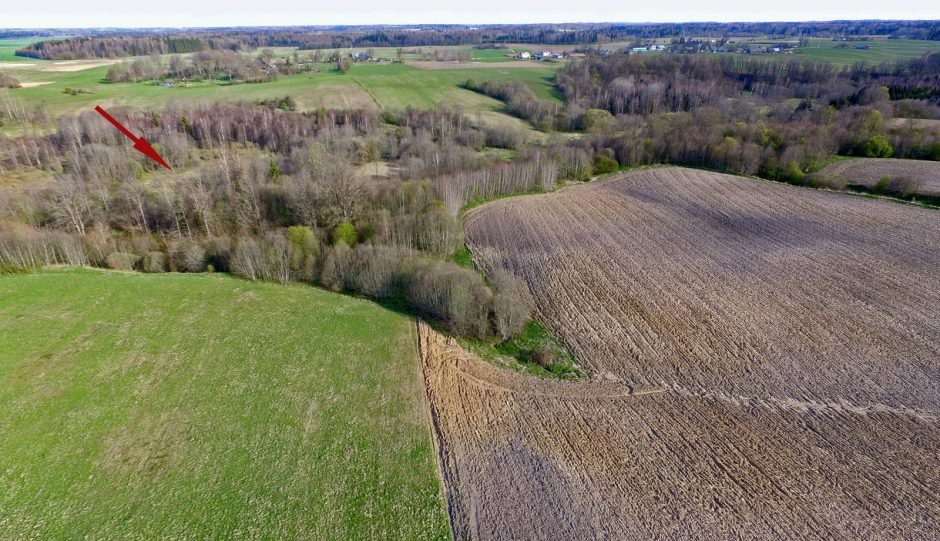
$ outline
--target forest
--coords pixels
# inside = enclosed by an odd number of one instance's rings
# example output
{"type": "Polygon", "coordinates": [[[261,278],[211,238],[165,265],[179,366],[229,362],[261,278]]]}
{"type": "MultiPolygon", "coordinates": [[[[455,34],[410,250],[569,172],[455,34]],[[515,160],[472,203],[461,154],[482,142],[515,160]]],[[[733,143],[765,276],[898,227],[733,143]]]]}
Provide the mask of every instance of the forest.
{"type": "Polygon", "coordinates": [[[771,61],[747,58],[676,55],[590,57],[582,62],[568,64],[556,74],[556,83],[566,99],[566,112],[557,119],[555,128],[581,129],[593,133],[594,151],[607,154],[623,165],[674,163],[818,186],[837,187],[817,173],[833,156],[889,157],[940,160],[940,136],[935,130],[893,125],[891,118],[940,118],[940,55],[933,54],[907,62],[878,66],[859,65],[840,70],[823,63],[771,61]]]}
{"type": "Polygon", "coordinates": [[[0,260],[10,269],[56,264],[81,264],[148,272],[230,272],[252,279],[311,282],[406,306],[443,323],[457,335],[484,336],[499,332],[504,338],[520,331],[532,311],[524,285],[510,278],[485,282],[479,273],[448,260],[462,247],[462,229],[456,217],[468,202],[502,194],[552,189],[565,170],[566,153],[542,149],[522,149],[511,163],[483,149],[507,140],[498,129],[473,126],[459,110],[446,109],[381,114],[367,111],[330,111],[304,115],[261,105],[244,104],[149,112],[123,111],[127,127],[146,136],[179,174],[152,176],[153,164],[140,159],[92,113],[58,119],[55,133],[0,140],[0,175],[21,169],[40,170],[55,176],[52,182],[0,188],[0,260]],[[367,172],[379,159],[389,164],[395,176],[372,179],[367,172]]]}

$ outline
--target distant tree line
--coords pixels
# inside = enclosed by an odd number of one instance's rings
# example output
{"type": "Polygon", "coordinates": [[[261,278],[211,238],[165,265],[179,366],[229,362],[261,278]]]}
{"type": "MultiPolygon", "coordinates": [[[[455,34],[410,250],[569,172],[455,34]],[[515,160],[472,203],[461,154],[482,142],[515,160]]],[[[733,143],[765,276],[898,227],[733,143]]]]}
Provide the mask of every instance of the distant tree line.
{"type": "Polygon", "coordinates": [[[100,31],[78,30],[69,33],[73,38],[43,40],[18,50],[16,55],[53,60],[87,58],[110,58],[196,52],[207,49],[241,51],[267,47],[296,47],[302,49],[319,49],[464,45],[483,45],[497,43],[523,43],[564,45],[609,43],[619,41],[686,36],[740,37],[745,36],[772,36],[781,38],[886,35],[897,38],[940,40],[940,21],[836,21],[825,22],[633,24],[615,23],[590,23],[468,26],[456,25],[378,26],[199,29],[180,31],[138,30],[134,31],[100,31]]]}
{"type": "Polygon", "coordinates": [[[225,50],[208,50],[198,52],[187,58],[176,55],[170,57],[168,62],[164,62],[160,57],[150,57],[112,65],[106,75],[106,79],[112,82],[136,82],[149,79],[202,80],[212,79],[235,80],[246,82],[262,82],[275,80],[280,73],[278,66],[273,60],[262,55],[254,58],[241,54],[225,50]]]}

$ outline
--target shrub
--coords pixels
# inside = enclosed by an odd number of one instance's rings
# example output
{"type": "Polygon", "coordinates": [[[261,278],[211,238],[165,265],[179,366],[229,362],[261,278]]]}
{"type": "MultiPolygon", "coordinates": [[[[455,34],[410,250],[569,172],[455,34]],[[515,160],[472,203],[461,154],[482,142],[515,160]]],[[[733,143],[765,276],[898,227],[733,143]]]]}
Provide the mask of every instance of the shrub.
{"type": "Polygon", "coordinates": [[[906,177],[884,177],[876,183],[872,190],[875,194],[888,195],[903,198],[909,197],[916,192],[918,183],[913,179],[906,177]]]}
{"type": "Polygon", "coordinates": [[[389,299],[397,296],[401,263],[408,257],[403,249],[382,246],[360,245],[354,250],[349,267],[346,271],[344,282],[347,288],[368,296],[381,299],[389,299]]]}
{"type": "Polygon", "coordinates": [[[219,271],[224,272],[231,270],[232,248],[232,242],[230,238],[224,236],[212,238],[208,243],[206,251],[206,258],[207,266],[212,268],[211,272],[219,271]]]}
{"type": "Polygon", "coordinates": [[[585,131],[595,131],[602,132],[611,130],[616,123],[616,120],[610,112],[604,109],[588,109],[584,114],[582,118],[582,124],[585,131]]]}
{"type": "Polygon", "coordinates": [[[887,158],[892,156],[893,152],[893,148],[885,137],[880,135],[874,135],[864,142],[862,146],[862,155],[871,158],[887,158]]]}
{"type": "Polygon", "coordinates": [[[184,272],[204,272],[206,263],[206,253],[204,248],[196,242],[187,242],[180,246],[174,254],[174,261],[179,271],[184,272]]]}
{"type": "Polygon", "coordinates": [[[151,251],[143,258],[142,267],[143,272],[150,273],[159,273],[166,272],[168,259],[163,252],[155,251],[151,251]]]}
{"type": "Polygon", "coordinates": [[[594,165],[594,172],[597,174],[613,173],[619,169],[619,165],[617,161],[604,155],[599,155],[595,158],[594,165]]]}
{"type": "Polygon", "coordinates": [[[807,174],[802,181],[804,185],[815,188],[824,188],[836,190],[844,190],[847,184],[846,181],[838,177],[829,176],[822,173],[817,172],[815,173],[807,174]]]}
{"type": "Polygon", "coordinates": [[[342,243],[350,247],[354,246],[358,241],[358,233],[352,223],[348,222],[342,222],[336,226],[333,233],[332,240],[333,246],[342,243]]]}
{"type": "Polygon", "coordinates": [[[418,311],[447,324],[449,330],[457,335],[483,337],[488,336],[490,328],[489,321],[492,292],[484,283],[479,274],[450,262],[412,261],[407,271],[403,273],[407,302],[418,311]]]}
{"type": "Polygon", "coordinates": [[[234,274],[252,280],[261,279],[261,266],[263,266],[263,256],[258,242],[252,237],[247,237],[239,240],[233,252],[231,263],[231,269],[234,274]]]}
{"type": "Polygon", "coordinates": [[[291,278],[295,280],[308,281],[314,281],[317,260],[319,255],[319,242],[312,228],[305,226],[293,226],[288,228],[287,237],[289,244],[289,262],[291,278]]]}
{"type": "Polygon", "coordinates": [[[20,88],[21,86],[20,82],[16,78],[6,73],[0,72],[0,88],[20,88]]]}
{"type": "Polygon", "coordinates": [[[0,262],[0,275],[22,274],[29,272],[30,269],[10,262],[0,262]]]}
{"type": "Polygon", "coordinates": [[[272,232],[264,236],[261,242],[253,237],[246,237],[240,240],[236,246],[232,259],[232,272],[238,275],[251,280],[266,280],[287,283],[290,279],[288,255],[289,249],[287,239],[281,234],[272,232]]]}
{"type": "Polygon", "coordinates": [[[783,170],[783,179],[792,183],[799,183],[803,181],[805,175],[800,168],[799,164],[794,161],[791,161],[786,163],[783,170]]]}
{"type": "Polygon", "coordinates": [[[140,260],[140,256],[131,253],[123,252],[112,252],[107,256],[106,261],[107,267],[113,270],[129,271],[133,270],[140,260]]]}
{"type": "Polygon", "coordinates": [[[534,310],[534,303],[526,283],[509,272],[501,269],[491,273],[490,279],[496,288],[496,293],[493,299],[493,313],[494,327],[498,335],[505,341],[521,333],[534,310]]]}
{"type": "Polygon", "coordinates": [[[346,272],[349,267],[352,256],[352,249],[344,243],[339,243],[327,252],[320,275],[320,281],[323,286],[333,291],[341,291],[347,287],[345,282],[346,272]]]}
{"type": "Polygon", "coordinates": [[[555,362],[555,356],[552,351],[544,347],[539,347],[533,351],[530,358],[531,362],[535,363],[544,368],[549,369],[555,362]]]}

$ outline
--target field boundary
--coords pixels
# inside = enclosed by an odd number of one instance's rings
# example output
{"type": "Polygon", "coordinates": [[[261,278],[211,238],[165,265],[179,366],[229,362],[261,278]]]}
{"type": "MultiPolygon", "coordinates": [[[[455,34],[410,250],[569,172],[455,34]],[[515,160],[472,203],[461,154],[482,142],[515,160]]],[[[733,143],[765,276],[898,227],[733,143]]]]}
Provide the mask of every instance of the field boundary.
{"type": "Polygon", "coordinates": [[[425,404],[425,411],[429,424],[433,446],[435,447],[435,460],[436,464],[448,517],[448,522],[451,540],[457,539],[455,528],[455,518],[454,497],[451,493],[451,485],[448,481],[444,465],[447,455],[439,420],[435,406],[431,398],[430,392],[429,368],[426,359],[428,355],[422,336],[422,326],[426,324],[416,317],[414,329],[418,355],[418,360],[423,392],[423,397],[425,404]]]}

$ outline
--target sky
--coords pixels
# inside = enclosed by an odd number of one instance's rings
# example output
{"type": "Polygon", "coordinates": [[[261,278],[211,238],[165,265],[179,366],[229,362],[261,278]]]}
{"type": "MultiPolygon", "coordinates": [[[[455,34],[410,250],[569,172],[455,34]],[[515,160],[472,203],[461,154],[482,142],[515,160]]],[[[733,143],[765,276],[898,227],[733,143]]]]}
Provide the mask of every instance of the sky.
{"type": "Polygon", "coordinates": [[[475,0],[460,2],[425,0],[390,1],[386,0],[276,0],[268,2],[257,0],[1,0],[0,28],[186,27],[366,24],[416,24],[439,23],[477,24],[500,23],[755,21],[784,21],[884,19],[940,19],[940,0],[903,0],[899,2],[880,0],[593,0],[475,0]]]}

